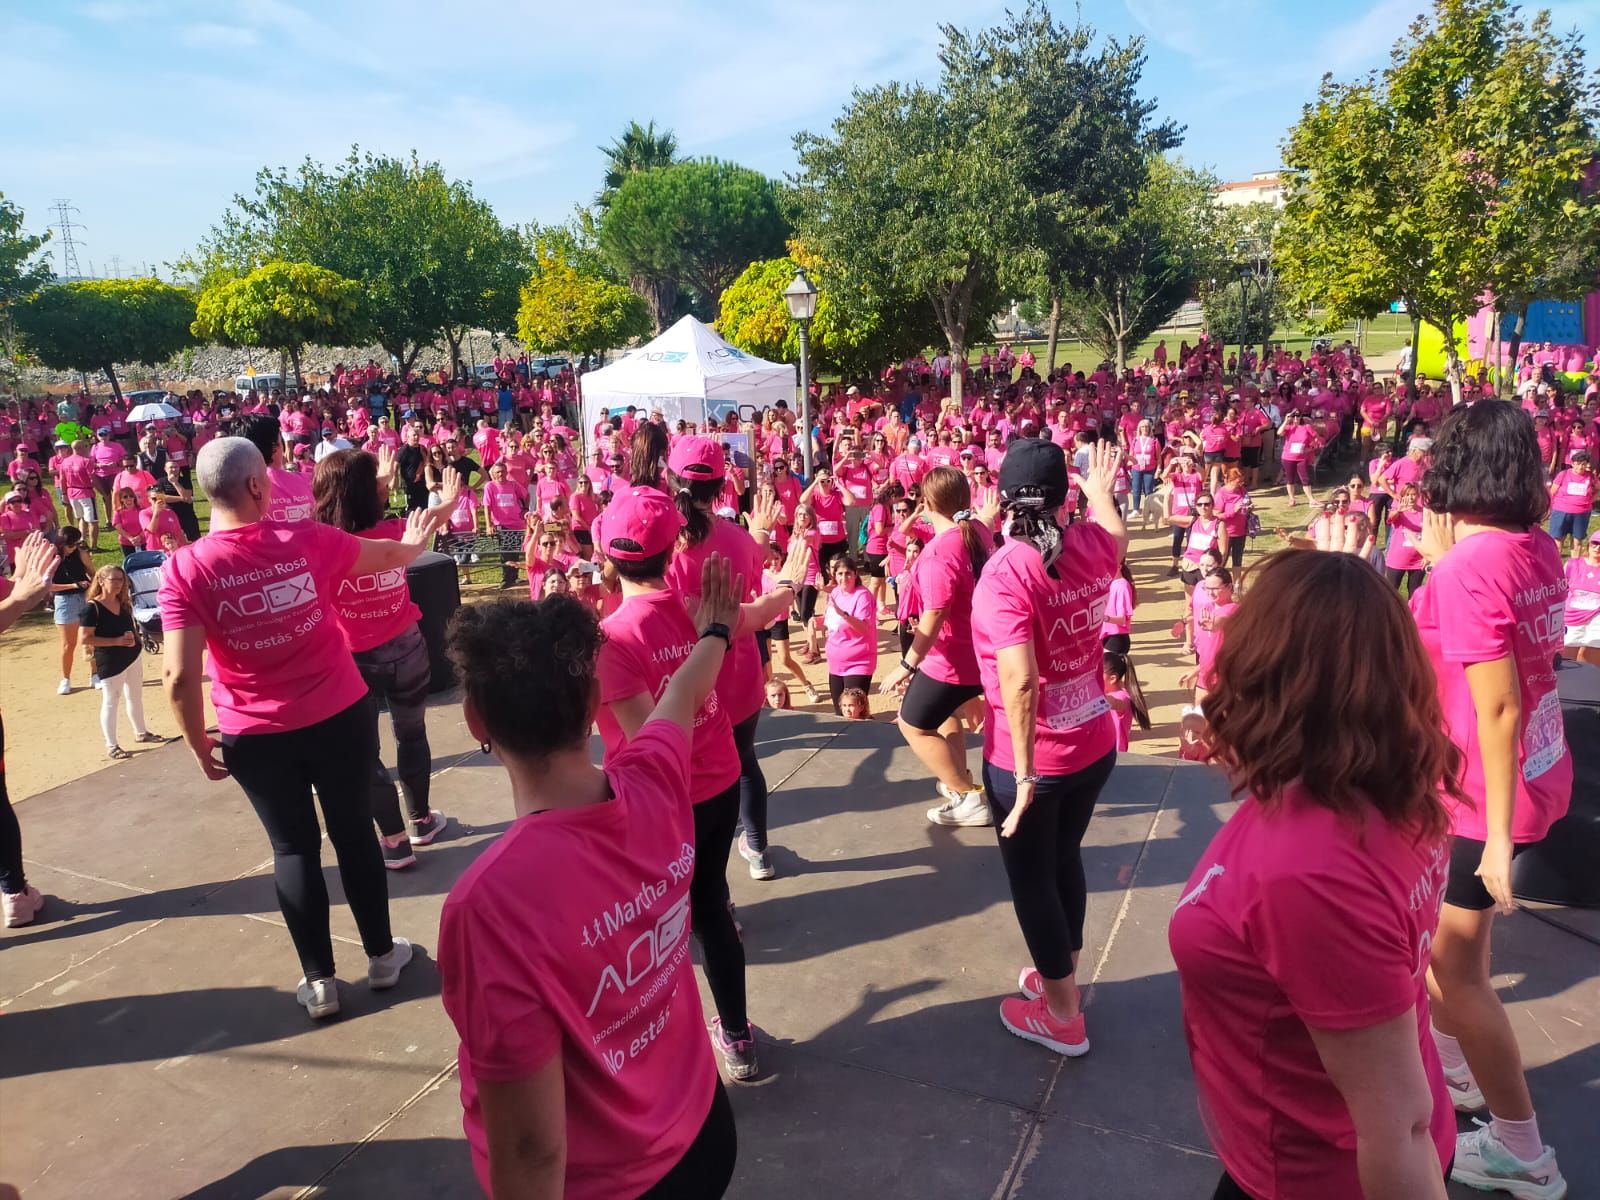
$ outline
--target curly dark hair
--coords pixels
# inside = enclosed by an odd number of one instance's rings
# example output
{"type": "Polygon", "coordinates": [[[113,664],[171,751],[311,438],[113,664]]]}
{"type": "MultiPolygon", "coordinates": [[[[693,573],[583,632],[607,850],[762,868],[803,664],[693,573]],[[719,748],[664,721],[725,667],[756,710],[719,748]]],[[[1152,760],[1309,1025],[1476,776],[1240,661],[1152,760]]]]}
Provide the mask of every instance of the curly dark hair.
{"type": "Polygon", "coordinates": [[[1391,824],[1413,828],[1419,836],[1434,837],[1448,833],[1449,820],[1441,794],[1461,797],[1462,754],[1447,735],[1435,676],[1410,613],[1396,591],[1364,562],[1352,555],[1288,549],[1269,556],[1253,572],[1254,584],[1226,624],[1213,684],[1203,701],[1212,758],[1227,769],[1236,793],[1247,791],[1268,809],[1295,783],[1320,805],[1359,820],[1371,810],[1391,824]],[[1365,653],[1346,653],[1359,638],[1365,653]],[[1295,622],[1284,622],[1283,613],[1296,613],[1295,622]]]}
{"type": "Polygon", "coordinates": [[[598,697],[595,662],[604,637],[593,608],[570,596],[558,595],[540,601],[505,600],[459,607],[446,630],[446,646],[466,699],[481,719],[497,752],[538,758],[586,744],[598,697]]]}
{"type": "Polygon", "coordinates": [[[1423,494],[1428,507],[1435,511],[1523,529],[1539,525],[1550,508],[1539,447],[1531,418],[1513,403],[1497,400],[1486,400],[1450,411],[1434,436],[1431,464],[1423,476],[1423,494]]]}

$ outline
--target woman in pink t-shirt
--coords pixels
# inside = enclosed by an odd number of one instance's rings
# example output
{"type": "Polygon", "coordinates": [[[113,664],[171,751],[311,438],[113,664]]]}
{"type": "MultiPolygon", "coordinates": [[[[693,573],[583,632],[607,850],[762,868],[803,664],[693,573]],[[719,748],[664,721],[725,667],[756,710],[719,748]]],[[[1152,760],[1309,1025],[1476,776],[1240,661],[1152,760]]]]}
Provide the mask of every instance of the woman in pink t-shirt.
{"type": "Polygon", "coordinates": [[[1075,973],[1083,938],[1087,896],[1080,847],[1097,799],[1115,764],[1116,723],[1103,689],[1101,632],[1105,597],[1117,575],[1128,538],[1112,494],[1120,450],[1107,440],[1092,446],[1089,468],[1079,481],[1091,519],[1060,525],[1069,487],[1065,455],[1052,443],[1027,438],[1012,445],[999,478],[1007,540],[985,565],[973,597],[972,637],[981,672],[984,709],[983,783],[1016,913],[1033,965],[1022,970],[1017,985],[1023,997],[1002,1000],[999,1019],[1011,1033],[1071,1057],[1089,1050],[1075,973]]]}
{"type": "Polygon", "coordinates": [[[460,1036],[461,1101],[475,1171],[483,1192],[604,1200],[626,1196],[723,1196],[736,1159],[733,1115],[705,1040],[702,1008],[688,953],[699,806],[692,805],[693,748],[727,648],[722,631],[739,620],[739,599],[726,563],[714,555],[706,565],[693,618],[679,606],[690,644],[624,747],[609,747],[603,769],[593,765],[587,740],[603,690],[602,636],[591,609],[566,596],[464,607],[451,626],[449,648],[463,687],[463,712],[469,731],[506,767],[515,821],[453,886],[441,917],[439,955],[443,1003],[460,1036]],[[539,902],[529,903],[529,883],[540,880],[539,902]]]}
{"type": "Polygon", "coordinates": [[[981,789],[968,770],[963,728],[957,712],[983,691],[972,639],[973,588],[993,545],[989,531],[972,516],[969,483],[958,469],[938,466],[921,479],[924,514],[934,529],[910,573],[919,613],[913,642],[879,688],[884,695],[901,694],[898,726],[921,763],[934,776],[942,804],[928,812],[928,820],[941,826],[987,826],[992,820],[981,789]]]}
{"type": "Polygon", "coordinates": [[[409,942],[391,936],[383,859],[371,820],[370,770],[378,751],[364,683],[346,644],[334,603],[340,582],[348,577],[402,571],[423,550],[425,516],[415,512],[402,541],[365,540],[314,521],[288,525],[266,520],[272,487],[261,452],[246,438],[228,437],[209,442],[197,456],[196,473],[211,506],[210,533],[172,555],[163,569],[159,596],[167,693],[189,747],[208,780],[234,779],[244,791],[273,844],[278,903],[304,970],[295,998],[316,1019],[339,1012],[316,804],[318,800],[339,865],[341,881],[369,960],[366,979],[372,989],[392,988],[412,954],[409,942]],[[221,741],[208,735],[200,684],[209,675],[221,741]]]}
{"type": "MultiPolygon", "coordinates": [[[[597,722],[608,763],[637,737],[667,681],[705,635],[722,637],[731,649],[738,639],[768,625],[792,603],[792,582],[738,610],[733,625],[695,626],[681,594],[668,583],[667,571],[686,520],[664,493],[648,486],[633,486],[618,495],[601,515],[599,545],[621,582],[622,603],[601,623],[606,638],[598,659],[599,703],[597,722]]],[[[710,690],[695,722],[689,793],[694,806],[694,866],[688,901],[694,933],[700,942],[707,982],[718,1012],[711,1038],[730,1079],[752,1079],[758,1070],[755,1040],[747,1016],[743,949],[729,909],[726,866],[739,818],[741,763],[733,735],[729,708],[718,689],[710,690]]],[[[794,544],[786,567],[797,570],[807,554],[804,542],[794,544]]]]}
{"type": "Polygon", "coordinates": [[[828,592],[825,619],[827,638],[825,649],[830,695],[835,714],[840,716],[840,697],[846,689],[870,690],[877,659],[877,606],[871,591],[861,585],[858,569],[853,559],[847,556],[831,564],[833,588],[828,592]]]}
{"type": "Polygon", "coordinates": [[[1317,433],[1310,422],[1296,412],[1292,412],[1286,417],[1278,435],[1281,447],[1280,456],[1285,487],[1290,507],[1297,503],[1295,489],[1297,483],[1303,488],[1308,504],[1316,503],[1312,488],[1318,442],[1317,433]]]}
{"type": "Polygon", "coordinates": [[[1386,578],[1398,591],[1403,585],[1408,596],[1421,587],[1425,573],[1425,565],[1420,550],[1423,520],[1423,512],[1420,490],[1416,484],[1404,484],[1388,517],[1389,532],[1384,561],[1386,578]]]}
{"type": "Polygon", "coordinates": [[[1600,530],[1596,530],[1589,538],[1581,556],[1575,556],[1567,562],[1564,573],[1568,588],[1563,617],[1564,627],[1564,653],[1580,661],[1600,666],[1600,530]]]}
{"type": "MultiPolygon", "coordinates": [[[[433,680],[428,648],[419,627],[421,612],[411,597],[405,570],[346,575],[335,587],[334,606],[356,664],[367,687],[375,748],[379,708],[387,708],[396,745],[398,782],[413,829],[408,837],[394,782],[378,754],[371,763],[372,815],[379,829],[385,868],[396,871],[415,864],[414,845],[428,845],[443,832],[449,818],[430,808],[431,750],[425,723],[425,704],[433,680]]],[[[364,539],[399,539],[407,532],[405,520],[385,517],[376,456],[363,451],[341,450],[328,455],[317,465],[312,485],[316,520],[364,539]]],[[[439,503],[425,510],[425,544],[429,544],[455,513],[460,475],[447,465],[440,480],[439,503]]]]}
{"type": "Polygon", "coordinates": [[[1459,1138],[1454,1179],[1490,1190],[1533,1173],[1560,1181],[1553,1153],[1542,1142],[1514,1033],[1492,983],[1490,944],[1495,912],[1513,912],[1512,861],[1520,848],[1538,842],[1567,810],[1574,781],[1553,665],[1561,650],[1566,581],[1556,544],[1539,525],[1550,503],[1532,423],[1523,410],[1492,401],[1455,409],[1442,421],[1422,488],[1427,504],[1420,550],[1432,567],[1427,581],[1409,602],[1438,680],[1444,727],[1464,755],[1461,802],[1448,801],[1454,833],[1444,907],[1434,939],[1430,982],[1436,1038],[1456,1107],[1469,1110],[1487,1106],[1492,1121],[1459,1138]]]}
{"type": "Polygon", "coordinates": [[[1549,484],[1551,503],[1549,531],[1565,555],[1569,537],[1573,548],[1580,548],[1586,540],[1596,492],[1596,478],[1588,451],[1576,451],[1571,457],[1570,465],[1556,474],[1549,484]]]}
{"type": "Polygon", "coordinates": [[[1185,1034],[1207,1132],[1226,1172],[1215,1196],[1228,1200],[1349,1200],[1363,1195],[1445,1200],[1445,1173],[1455,1145],[1455,1122],[1428,1023],[1426,967],[1449,854],[1447,795],[1457,787],[1461,756],[1445,735],[1427,658],[1402,604],[1376,573],[1348,556],[1286,551],[1267,558],[1233,617],[1205,706],[1210,750],[1244,800],[1204,851],[1170,920],[1169,939],[1182,990],[1185,1034]],[[1370,641],[1361,656],[1349,653],[1347,626],[1356,612],[1370,641]],[[1373,663],[1381,663],[1382,686],[1374,686],[1373,663]]]}

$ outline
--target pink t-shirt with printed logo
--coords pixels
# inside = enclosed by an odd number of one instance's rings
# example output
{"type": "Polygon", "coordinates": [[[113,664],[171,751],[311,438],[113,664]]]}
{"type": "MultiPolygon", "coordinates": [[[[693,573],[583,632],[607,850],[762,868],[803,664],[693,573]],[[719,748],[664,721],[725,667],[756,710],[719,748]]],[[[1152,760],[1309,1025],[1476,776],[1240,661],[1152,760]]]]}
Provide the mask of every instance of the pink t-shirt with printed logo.
{"type": "Polygon", "coordinates": [[[56,481],[66,500],[77,500],[94,498],[93,473],[93,463],[89,457],[76,454],[72,454],[62,459],[56,472],[56,481]]]}
{"type": "Polygon", "coordinates": [[[523,815],[467,870],[451,890],[440,919],[439,957],[443,1003],[458,1032],[463,1122],[480,1185],[490,1191],[488,1147],[478,1095],[480,1082],[511,1082],[532,1075],[560,1052],[566,1111],[566,1175],[563,1193],[569,1200],[611,1200],[648,1191],[682,1158],[706,1120],[717,1078],[690,961],[689,883],[694,869],[694,826],[687,788],[691,745],[671,722],[649,721],[628,748],[608,754],[606,770],[613,794],[609,802],[523,815]],[[539,881],[540,902],[528,903],[529,881],[539,881]]]}
{"type": "Polygon", "coordinates": [[[1596,567],[1581,559],[1571,559],[1566,563],[1565,574],[1568,590],[1564,613],[1564,621],[1567,626],[1582,626],[1600,615],[1600,567],[1596,567]]]}
{"type": "MultiPolygon", "coordinates": [[[[616,610],[600,622],[606,637],[598,656],[597,675],[602,693],[597,723],[608,759],[629,744],[609,705],[643,693],[658,701],[673,673],[692,652],[700,637],[679,593],[670,589],[627,596],[616,610]]],[[[696,804],[714,798],[738,781],[740,769],[729,713],[714,688],[696,715],[690,785],[691,800],[696,804]]]]}
{"type": "Polygon", "coordinates": [[[314,504],[310,476],[304,473],[293,472],[269,466],[268,472],[271,488],[268,504],[268,519],[288,524],[311,521],[313,514],[314,504]]]}
{"type": "MultiPolygon", "coordinates": [[[[334,602],[351,651],[358,652],[372,649],[397,637],[420,619],[420,609],[411,599],[405,567],[398,567],[383,571],[344,577],[336,586],[334,602]]],[[[355,535],[363,539],[400,540],[406,532],[406,522],[400,518],[391,518],[355,535]]]]}
{"type": "Polygon", "coordinates": [[[524,527],[528,491],[522,484],[511,482],[500,483],[491,479],[484,484],[483,505],[487,511],[491,525],[498,529],[520,529],[524,527]]]}
{"type": "Polygon", "coordinates": [[[1518,763],[1512,837],[1519,844],[1539,841],[1569,807],[1573,778],[1552,662],[1562,648],[1567,585],[1559,550],[1546,532],[1536,529],[1520,533],[1491,530],[1460,539],[1433,569],[1426,584],[1411,596],[1410,607],[1438,679],[1447,731],[1467,757],[1461,785],[1475,805],[1463,806],[1447,797],[1457,835],[1485,840],[1484,777],[1476,713],[1465,675],[1466,665],[1513,656],[1519,685],[1518,763]]]}
{"type": "Polygon", "coordinates": [[[848,536],[845,524],[845,508],[842,492],[835,490],[826,494],[819,490],[812,493],[811,503],[816,520],[816,527],[823,543],[842,541],[848,536]]]}
{"type": "Polygon", "coordinates": [[[362,698],[367,690],[350,654],[333,605],[335,586],[353,567],[361,545],[354,536],[332,527],[313,523],[290,525],[266,521],[212,533],[174,553],[163,569],[159,603],[164,628],[203,628],[206,634],[213,699],[223,734],[282,732],[309,727],[342,711],[362,698]]]}
{"type": "Polygon", "coordinates": [[[107,479],[113,478],[120,470],[125,451],[121,445],[111,441],[103,442],[98,441],[91,447],[90,456],[93,466],[93,473],[96,478],[107,479]]]}
{"type": "Polygon", "coordinates": [[[978,663],[974,650],[972,625],[974,576],[970,559],[958,525],[931,538],[912,565],[911,572],[923,612],[942,608],[944,617],[934,641],[919,666],[923,673],[940,682],[972,686],[980,682],[978,663]]]}
{"type": "Polygon", "coordinates": [[[1039,698],[1035,732],[1034,771],[1045,776],[1062,776],[1081,770],[1115,748],[1116,726],[1104,693],[1101,638],[1108,592],[1120,569],[1115,540],[1100,526],[1079,522],[1065,528],[1059,564],[1062,579],[1050,577],[1036,549],[1020,541],[1008,541],[987,562],[973,597],[972,639],[981,668],[985,711],[983,759],[1002,770],[1015,770],[1012,735],[1003,705],[998,666],[1000,650],[1032,642],[1039,671],[1039,698]]]}
{"type": "Polygon", "coordinates": [[[1590,512],[1593,506],[1597,478],[1592,470],[1581,474],[1569,468],[1557,474],[1551,484],[1551,507],[1556,512],[1581,514],[1590,512]]]}
{"type": "Polygon", "coordinates": [[[1447,845],[1389,825],[1373,814],[1361,826],[1291,790],[1271,813],[1248,796],[1201,856],[1169,923],[1169,941],[1181,984],[1184,1023],[1203,1123],[1224,1167],[1246,1192],[1263,1200],[1344,1200],[1361,1195],[1354,1126],[1342,1095],[1328,1076],[1309,1030],[1363,1030],[1414,1012],[1419,1049],[1434,1101],[1430,1131],[1442,1168],[1455,1151],[1455,1118],[1430,1030],[1426,974],[1447,872],[1447,845]]]}

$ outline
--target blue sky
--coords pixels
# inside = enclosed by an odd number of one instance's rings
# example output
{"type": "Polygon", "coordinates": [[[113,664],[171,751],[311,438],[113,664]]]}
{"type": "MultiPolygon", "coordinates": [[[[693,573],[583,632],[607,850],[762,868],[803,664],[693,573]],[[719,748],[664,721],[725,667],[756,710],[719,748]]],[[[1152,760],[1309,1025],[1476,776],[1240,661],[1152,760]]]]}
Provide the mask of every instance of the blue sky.
{"type": "MultiPolygon", "coordinates": [[[[975,28],[999,17],[1005,0],[744,0],[591,0],[580,7],[501,0],[6,0],[0,8],[0,66],[9,114],[0,137],[0,191],[24,207],[31,229],[50,223],[52,200],[69,196],[81,211],[80,262],[105,274],[167,263],[194,243],[261,166],[341,158],[352,144],[399,156],[413,149],[473,184],[507,222],[561,220],[599,187],[600,151],[631,118],[676,129],[682,153],[730,158],[776,175],[793,167],[792,133],[826,128],[856,87],[935,75],[940,21],[975,28]]],[[[1325,5],[1289,0],[1091,0],[1083,14],[1105,34],[1147,37],[1146,89],[1187,131],[1182,155],[1233,180],[1277,165],[1279,142],[1326,70],[1344,78],[1380,64],[1425,0],[1353,0],[1325,5]]],[[[1593,59],[1600,44],[1600,0],[1561,0],[1553,6],[1557,27],[1583,29],[1593,59]]]]}

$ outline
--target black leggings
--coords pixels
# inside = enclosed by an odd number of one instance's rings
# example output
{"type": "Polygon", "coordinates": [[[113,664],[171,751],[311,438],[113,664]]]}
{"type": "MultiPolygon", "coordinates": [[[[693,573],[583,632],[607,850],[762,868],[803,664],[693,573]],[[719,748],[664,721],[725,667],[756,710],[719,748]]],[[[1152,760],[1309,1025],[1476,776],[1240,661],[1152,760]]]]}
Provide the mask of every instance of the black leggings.
{"type": "Polygon", "coordinates": [[[4,723],[0,720],[0,891],[11,896],[24,892],[27,886],[23,863],[20,825],[9,800],[4,769],[4,723]]]}
{"type": "MultiPolygon", "coordinates": [[[[426,700],[431,680],[431,666],[426,643],[415,623],[396,637],[369,650],[352,655],[369,689],[368,698],[373,730],[372,744],[376,752],[379,703],[386,700],[397,745],[397,771],[411,820],[424,821],[430,812],[431,751],[425,724],[426,700]]],[[[395,786],[379,755],[373,754],[371,783],[372,815],[384,836],[392,837],[406,833],[395,786]]]]}
{"type": "MultiPolygon", "coordinates": [[[[1035,967],[1045,979],[1061,979],[1073,976],[1072,954],[1082,949],[1086,904],[1086,883],[1080,847],[1100,793],[1115,766],[1116,753],[1114,749],[1095,762],[1072,775],[1046,777],[1036,784],[1033,802],[1022,817],[1015,836],[997,838],[1017,919],[1035,967]]],[[[997,836],[1016,800],[1016,785],[1013,773],[984,762],[985,791],[994,815],[997,836]]]]}
{"type": "Polygon", "coordinates": [[[1131,649],[1131,636],[1127,633],[1117,633],[1103,636],[1103,651],[1127,655],[1131,649]]]}
{"type": "Polygon", "coordinates": [[[1387,493],[1369,493],[1369,520],[1374,530],[1375,534],[1382,529],[1392,502],[1392,496],[1387,493]]]}
{"type": "Polygon", "coordinates": [[[725,1032],[731,1037],[744,1037],[748,1029],[744,952],[733,917],[728,908],[727,864],[739,815],[740,785],[736,782],[722,792],[694,805],[696,863],[690,887],[691,926],[700,943],[705,976],[725,1032]]]}
{"type": "Polygon", "coordinates": [[[342,884],[368,956],[380,956],[392,949],[385,867],[372,823],[370,798],[371,764],[377,753],[376,730],[366,697],[315,725],[289,732],[222,735],[223,762],[244,791],[272,842],[278,903],[308,980],[334,977],[334,958],[329,927],[329,901],[320,861],[321,836],[312,795],[314,788],[338,863],[342,884]]]}
{"type": "Polygon", "coordinates": [[[804,585],[799,589],[798,610],[803,629],[807,629],[815,614],[816,605],[819,597],[819,589],[813,585],[804,585]]]}
{"type": "Polygon", "coordinates": [[[1408,580],[1409,592],[1414,592],[1421,586],[1425,576],[1424,568],[1408,569],[1392,568],[1386,566],[1384,570],[1385,575],[1390,585],[1399,590],[1403,580],[1408,580]]]}
{"type": "Polygon", "coordinates": [[[663,1178],[639,1196],[638,1200],[717,1200],[724,1195],[730,1182],[737,1156],[737,1142],[735,1122],[725,1088],[718,1078],[707,1117],[695,1139],[679,1160],[663,1178]]]}
{"type": "Polygon", "coordinates": [[[840,702],[843,691],[856,687],[870,694],[872,674],[858,674],[840,675],[830,672],[828,676],[829,690],[835,715],[841,715],[840,702]]]}
{"type": "Polygon", "coordinates": [[[1171,554],[1173,558],[1181,558],[1185,545],[1187,535],[1189,531],[1187,527],[1179,525],[1173,527],[1171,554]]]}
{"type": "Polygon", "coordinates": [[[768,805],[768,786],[756,752],[755,737],[761,712],[760,707],[746,719],[733,726],[733,736],[740,763],[738,826],[744,833],[752,849],[763,852],[767,847],[768,805]]]}

